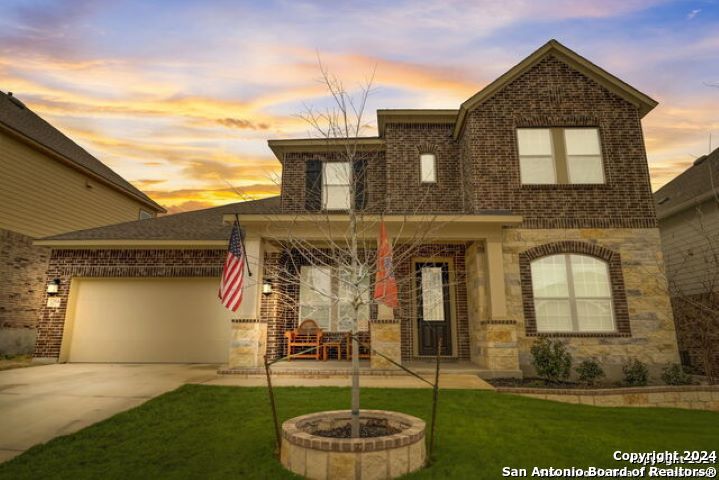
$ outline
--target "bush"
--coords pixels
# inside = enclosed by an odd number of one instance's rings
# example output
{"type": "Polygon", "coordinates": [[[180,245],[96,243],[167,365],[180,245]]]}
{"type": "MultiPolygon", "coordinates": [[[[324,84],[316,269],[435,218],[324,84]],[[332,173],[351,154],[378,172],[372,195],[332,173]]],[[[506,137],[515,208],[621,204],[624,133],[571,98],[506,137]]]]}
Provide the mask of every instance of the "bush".
{"type": "Polygon", "coordinates": [[[625,383],[630,386],[645,386],[648,382],[648,370],[646,364],[636,359],[634,359],[624,364],[623,369],[625,383]]]}
{"type": "Polygon", "coordinates": [[[684,370],[682,366],[678,364],[673,364],[664,368],[663,372],[661,376],[662,380],[668,385],[688,385],[694,383],[691,375],[687,374],[684,370]]]}
{"type": "Polygon", "coordinates": [[[545,337],[540,337],[531,348],[532,362],[539,376],[548,382],[558,382],[561,380],[565,380],[569,377],[571,366],[571,354],[567,351],[564,343],[558,340],[552,340],[545,337]]]}
{"type": "Polygon", "coordinates": [[[600,379],[604,377],[605,373],[599,363],[594,359],[586,359],[579,364],[575,369],[579,376],[579,381],[587,385],[596,385],[600,379]]]}

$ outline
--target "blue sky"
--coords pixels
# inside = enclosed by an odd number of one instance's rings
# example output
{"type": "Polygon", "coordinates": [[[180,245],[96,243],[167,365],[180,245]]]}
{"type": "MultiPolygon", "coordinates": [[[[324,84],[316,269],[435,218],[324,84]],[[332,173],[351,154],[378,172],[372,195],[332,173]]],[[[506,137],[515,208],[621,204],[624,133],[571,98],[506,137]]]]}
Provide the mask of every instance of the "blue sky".
{"type": "Polygon", "coordinates": [[[267,138],[305,137],[310,129],[296,117],[305,104],[321,105],[326,95],[318,81],[317,52],[330,70],[351,85],[362,81],[376,65],[376,87],[370,102],[372,117],[376,108],[454,108],[552,37],[661,102],[643,121],[654,188],[659,187],[708,150],[710,131],[719,147],[719,1],[564,0],[539,2],[526,0],[409,2],[205,1],[107,1],[103,0],[35,1],[3,0],[0,21],[0,90],[14,92],[32,108],[172,211],[183,211],[237,200],[237,195],[226,187],[228,181],[253,198],[276,193],[277,187],[271,178],[280,169],[266,145],[267,138]]]}

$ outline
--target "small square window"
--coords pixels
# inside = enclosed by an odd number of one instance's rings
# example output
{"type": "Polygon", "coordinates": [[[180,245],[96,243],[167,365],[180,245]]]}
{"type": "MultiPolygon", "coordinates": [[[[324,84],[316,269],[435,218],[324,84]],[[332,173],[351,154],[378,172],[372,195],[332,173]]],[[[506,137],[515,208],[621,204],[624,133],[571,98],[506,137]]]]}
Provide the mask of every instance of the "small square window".
{"type": "Polygon", "coordinates": [[[143,220],[147,219],[154,218],[153,214],[143,209],[140,209],[139,212],[139,220],[143,220]]]}
{"type": "Polygon", "coordinates": [[[426,183],[436,183],[436,155],[432,153],[424,153],[420,155],[421,182],[426,183]]]}

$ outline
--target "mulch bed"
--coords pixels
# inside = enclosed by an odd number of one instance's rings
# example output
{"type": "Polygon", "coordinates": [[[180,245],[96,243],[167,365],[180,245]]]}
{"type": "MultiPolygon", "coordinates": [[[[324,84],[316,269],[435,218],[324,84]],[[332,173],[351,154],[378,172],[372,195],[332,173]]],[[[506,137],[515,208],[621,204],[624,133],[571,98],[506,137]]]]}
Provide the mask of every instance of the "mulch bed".
{"type": "MultiPolygon", "coordinates": [[[[393,435],[401,432],[401,430],[390,426],[383,422],[375,422],[369,421],[361,423],[360,428],[360,438],[370,438],[393,435]]],[[[313,434],[319,436],[333,438],[351,438],[351,424],[347,423],[342,426],[331,429],[314,431],[313,434]]]]}
{"type": "Polygon", "coordinates": [[[555,389],[567,390],[568,389],[585,389],[608,388],[618,388],[623,386],[619,384],[605,384],[589,385],[573,382],[548,382],[539,378],[525,378],[521,379],[515,378],[498,378],[494,379],[488,379],[487,382],[496,387],[511,387],[532,388],[555,389]]]}

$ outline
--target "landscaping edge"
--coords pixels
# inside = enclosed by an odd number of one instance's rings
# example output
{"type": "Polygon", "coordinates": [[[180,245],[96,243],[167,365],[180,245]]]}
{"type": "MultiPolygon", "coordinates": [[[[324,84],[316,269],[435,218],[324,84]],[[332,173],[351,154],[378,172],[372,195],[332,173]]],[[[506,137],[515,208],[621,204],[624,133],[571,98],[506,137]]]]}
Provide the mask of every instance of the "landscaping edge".
{"type": "Polygon", "coordinates": [[[612,407],[664,407],[702,410],[719,411],[719,385],[695,385],[693,386],[658,386],[591,389],[559,389],[508,387],[496,387],[497,392],[568,403],[612,407]]]}

